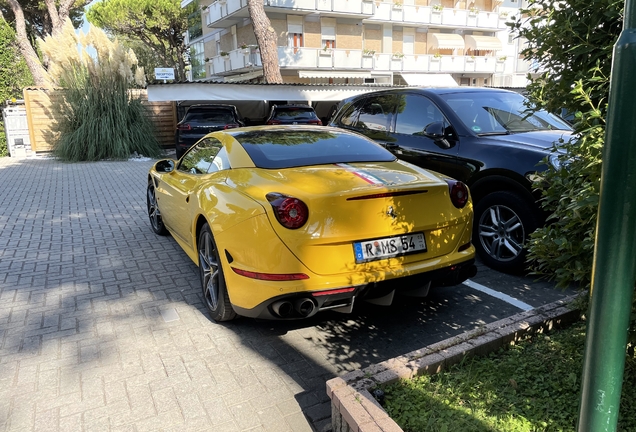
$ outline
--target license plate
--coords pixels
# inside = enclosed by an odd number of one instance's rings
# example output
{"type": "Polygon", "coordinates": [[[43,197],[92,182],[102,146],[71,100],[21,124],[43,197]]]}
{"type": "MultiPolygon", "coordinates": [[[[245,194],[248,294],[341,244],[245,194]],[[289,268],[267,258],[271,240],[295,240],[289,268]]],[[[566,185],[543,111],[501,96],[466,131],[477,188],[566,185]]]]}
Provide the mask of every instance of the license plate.
{"type": "Polygon", "coordinates": [[[377,239],[353,243],[356,263],[359,263],[383,259],[414,253],[427,251],[423,233],[416,233],[406,235],[391,237],[377,239]]]}

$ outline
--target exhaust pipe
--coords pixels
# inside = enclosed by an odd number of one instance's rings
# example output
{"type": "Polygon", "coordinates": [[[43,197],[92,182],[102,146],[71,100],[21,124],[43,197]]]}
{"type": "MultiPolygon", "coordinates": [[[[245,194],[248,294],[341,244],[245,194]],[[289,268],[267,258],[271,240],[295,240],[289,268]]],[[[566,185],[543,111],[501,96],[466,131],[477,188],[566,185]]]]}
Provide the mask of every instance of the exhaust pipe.
{"type": "Polygon", "coordinates": [[[272,308],[275,314],[283,318],[288,317],[292,314],[294,308],[291,302],[289,301],[280,301],[272,304],[272,308]]]}
{"type": "Polygon", "coordinates": [[[302,317],[306,317],[313,313],[315,306],[314,302],[308,298],[304,298],[296,300],[295,305],[296,310],[302,317]]]}

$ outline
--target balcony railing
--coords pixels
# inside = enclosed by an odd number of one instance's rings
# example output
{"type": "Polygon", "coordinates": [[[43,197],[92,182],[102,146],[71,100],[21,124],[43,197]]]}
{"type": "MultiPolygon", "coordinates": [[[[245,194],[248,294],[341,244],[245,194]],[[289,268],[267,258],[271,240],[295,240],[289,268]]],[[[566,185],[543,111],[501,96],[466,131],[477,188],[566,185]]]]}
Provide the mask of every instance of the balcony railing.
{"type": "Polygon", "coordinates": [[[333,0],[265,0],[265,6],[278,7],[292,9],[325,12],[337,12],[345,14],[364,15],[371,16],[374,12],[374,5],[373,1],[365,0],[360,1],[350,0],[343,1],[333,0]]]}
{"type": "Polygon", "coordinates": [[[227,56],[218,55],[210,59],[210,75],[226,75],[229,73],[235,73],[246,72],[256,68],[262,67],[261,59],[257,49],[253,47],[241,48],[235,50],[229,51],[227,56]]]}
{"type": "Polygon", "coordinates": [[[213,23],[217,23],[226,17],[234,14],[239,11],[243,10],[243,15],[247,16],[247,0],[218,0],[208,6],[208,11],[206,19],[206,23],[208,27],[213,27],[213,23]]]}
{"type": "Polygon", "coordinates": [[[369,18],[369,21],[383,21],[400,22],[410,24],[436,24],[444,26],[455,27],[487,28],[489,29],[502,28],[506,28],[504,17],[500,17],[498,12],[474,11],[464,9],[444,8],[440,9],[430,6],[402,5],[398,6],[391,2],[381,2],[375,8],[375,12],[373,16],[369,18]]]}
{"type": "MultiPolygon", "coordinates": [[[[375,8],[373,1],[365,0],[348,0],[344,1],[334,0],[265,0],[265,8],[284,8],[292,10],[299,10],[317,12],[332,12],[359,17],[366,18],[370,17],[374,14],[375,8]]],[[[217,0],[209,6],[206,21],[207,27],[226,27],[218,23],[227,17],[240,12],[237,16],[244,17],[248,17],[247,8],[247,0],[217,0]]]]}
{"type": "MultiPolygon", "coordinates": [[[[367,55],[361,50],[306,48],[278,47],[279,67],[288,69],[363,70],[424,73],[430,72],[439,73],[499,73],[504,72],[505,64],[501,59],[496,57],[466,56],[438,56],[426,54],[396,56],[386,53],[367,55]]],[[[252,47],[247,49],[238,49],[229,52],[227,56],[216,56],[211,59],[210,72],[214,75],[226,75],[248,71],[262,66],[260,55],[256,49],[252,47]]]]}

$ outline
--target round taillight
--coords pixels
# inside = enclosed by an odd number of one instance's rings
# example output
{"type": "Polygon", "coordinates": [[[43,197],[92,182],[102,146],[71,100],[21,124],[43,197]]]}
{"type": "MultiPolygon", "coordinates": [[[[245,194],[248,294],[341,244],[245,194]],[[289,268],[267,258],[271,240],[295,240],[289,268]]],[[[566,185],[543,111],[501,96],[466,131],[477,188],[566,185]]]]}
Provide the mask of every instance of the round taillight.
{"type": "Polygon", "coordinates": [[[308,206],[300,199],[278,193],[270,193],[266,195],[266,197],[272,206],[277,220],[285,227],[289,229],[297,229],[303,226],[306,222],[308,218],[308,206]]]}
{"type": "Polygon", "coordinates": [[[463,182],[454,180],[450,180],[446,179],[449,187],[450,197],[451,201],[456,208],[463,208],[467,204],[469,197],[469,193],[468,188],[463,182]]]}

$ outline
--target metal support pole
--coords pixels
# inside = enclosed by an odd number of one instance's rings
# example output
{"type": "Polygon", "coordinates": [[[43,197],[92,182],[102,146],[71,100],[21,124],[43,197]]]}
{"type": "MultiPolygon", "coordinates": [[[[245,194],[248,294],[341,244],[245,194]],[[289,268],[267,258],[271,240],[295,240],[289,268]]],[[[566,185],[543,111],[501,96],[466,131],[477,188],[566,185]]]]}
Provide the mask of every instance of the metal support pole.
{"type": "Polygon", "coordinates": [[[636,81],[633,77],[636,66],[636,10],[633,0],[626,0],[623,30],[614,48],[605,147],[604,152],[592,281],[591,299],[582,377],[581,401],[577,428],[579,432],[616,431],[624,368],[630,313],[636,276],[636,81]]]}

